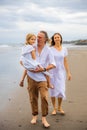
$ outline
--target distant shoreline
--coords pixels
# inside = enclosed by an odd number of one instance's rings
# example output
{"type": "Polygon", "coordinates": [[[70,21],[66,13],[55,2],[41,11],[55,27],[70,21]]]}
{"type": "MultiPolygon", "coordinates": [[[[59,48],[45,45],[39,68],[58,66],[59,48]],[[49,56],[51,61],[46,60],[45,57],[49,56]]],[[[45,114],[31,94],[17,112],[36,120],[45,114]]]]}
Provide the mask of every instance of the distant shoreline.
{"type": "MultiPolygon", "coordinates": [[[[2,52],[10,49],[11,50],[21,50],[21,49],[23,45],[24,44],[7,44],[9,45],[3,44],[5,45],[0,45],[0,52],[2,52]]],[[[77,45],[70,43],[66,43],[68,44],[63,43],[63,46],[66,47],[66,48],[72,50],[70,49],[80,50],[78,49],[82,50],[80,49],[84,50],[87,49],[87,45],[81,45],[83,44],[79,45],[81,44],[77,45]]],[[[49,44],[48,45],[49,47],[49,44]]]]}
{"type": "MultiPolygon", "coordinates": [[[[69,40],[63,41],[63,44],[70,45],[83,45],[81,46],[87,45],[87,39],[80,39],[76,40],[73,40],[69,41],[71,40],[67,41],[69,40]]],[[[0,43],[0,47],[15,46],[13,47],[18,46],[23,46],[25,44],[21,42],[17,43],[0,43]]]]}
{"type": "Polygon", "coordinates": [[[80,45],[87,45],[87,40],[76,40],[72,41],[65,41],[62,43],[67,44],[80,45]]]}

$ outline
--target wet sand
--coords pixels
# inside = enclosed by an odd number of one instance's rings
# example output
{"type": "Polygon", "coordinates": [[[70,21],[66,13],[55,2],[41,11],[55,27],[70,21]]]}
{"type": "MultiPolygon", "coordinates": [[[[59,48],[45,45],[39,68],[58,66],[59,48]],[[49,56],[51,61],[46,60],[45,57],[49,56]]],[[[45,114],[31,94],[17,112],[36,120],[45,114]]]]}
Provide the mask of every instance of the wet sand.
{"type": "MultiPolygon", "coordinates": [[[[50,124],[51,125],[49,129],[52,130],[87,130],[87,49],[69,49],[69,57],[68,55],[69,65],[71,70],[72,76],[72,80],[70,81],[66,81],[66,99],[67,100],[63,101],[63,108],[66,114],[63,116],[58,113],[57,114],[56,116],[52,116],[51,113],[53,109],[52,110],[52,105],[49,96],[49,114],[47,117],[47,119],[50,124]]],[[[22,70],[19,70],[20,72],[16,74],[16,71],[10,73],[11,76],[11,84],[8,83],[8,78],[5,83],[3,79],[4,85],[9,88],[9,84],[10,85],[12,86],[11,90],[7,95],[6,91],[4,94],[0,95],[0,130],[32,130],[36,129],[41,130],[46,129],[42,126],[41,121],[41,113],[39,113],[38,118],[37,124],[35,125],[30,124],[30,121],[32,117],[28,94],[27,89],[27,85],[25,80],[25,84],[24,88],[19,87],[19,80],[22,73],[22,70]],[[17,76],[17,80],[14,78],[13,79],[12,76],[16,75],[17,76]]],[[[40,108],[39,107],[39,112],[41,112],[40,108]]]]}

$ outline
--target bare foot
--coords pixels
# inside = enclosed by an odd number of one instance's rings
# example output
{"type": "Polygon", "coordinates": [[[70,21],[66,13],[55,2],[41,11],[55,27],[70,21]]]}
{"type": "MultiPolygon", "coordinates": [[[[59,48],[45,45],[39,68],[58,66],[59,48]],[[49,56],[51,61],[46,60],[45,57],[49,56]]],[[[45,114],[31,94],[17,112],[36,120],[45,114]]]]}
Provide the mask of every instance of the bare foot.
{"type": "Polygon", "coordinates": [[[22,81],[24,80],[20,81],[19,85],[22,87],[24,86],[24,81],[22,81]]]}
{"type": "Polygon", "coordinates": [[[47,122],[46,117],[42,117],[42,123],[45,128],[51,127],[49,126],[51,125],[47,122]]]}
{"type": "Polygon", "coordinates": [[[31,119],[31,124],[36,124],[37,118],[37,116],[33,116],[32,121],[31,119]]]}
{"type": "Polygon", "coordinates": [[[65,113],[62,108],[58,108],[58,112],[60,112],[60,114],[64,115],[65,113]]]}
{"type": "Polygon", "coordinates": [[[56,110],[54,109],[52,113],[52,115],[56,115],[56,110]]]}

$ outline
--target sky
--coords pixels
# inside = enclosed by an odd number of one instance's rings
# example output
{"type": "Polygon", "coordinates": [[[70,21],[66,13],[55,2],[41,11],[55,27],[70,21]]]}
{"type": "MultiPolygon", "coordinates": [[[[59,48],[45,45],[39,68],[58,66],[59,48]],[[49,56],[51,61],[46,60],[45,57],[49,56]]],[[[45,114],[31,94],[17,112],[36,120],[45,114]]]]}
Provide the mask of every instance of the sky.
{"type": "Polygon", "coordinates": [[[62,36],[64,41],[69,41],[81,39],[87,39],[87,0],[0,0],[0,43],[21,43],[25,42],[25,38],[28,33],[34,33],[36,36],[40,30],[43,30],[48,32],[48,36],[51,37],[54,33],[58,32],[61,33],[62,36]]]}

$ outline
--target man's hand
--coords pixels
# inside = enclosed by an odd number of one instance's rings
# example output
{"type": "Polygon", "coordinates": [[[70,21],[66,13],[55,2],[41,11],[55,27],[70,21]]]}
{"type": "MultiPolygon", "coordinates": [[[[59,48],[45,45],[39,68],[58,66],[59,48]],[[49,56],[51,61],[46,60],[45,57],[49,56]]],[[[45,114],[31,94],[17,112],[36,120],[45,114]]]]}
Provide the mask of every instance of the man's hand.
{"type": "Polygon", "coordinates": [[[44,68],[40,67],[39,67],[34,70],[30,70],[30,72],[37,73],[45,71],[44,70],[44,68]]]}

